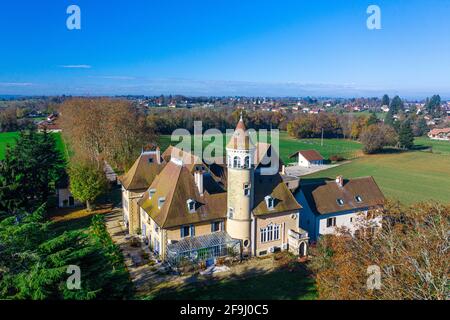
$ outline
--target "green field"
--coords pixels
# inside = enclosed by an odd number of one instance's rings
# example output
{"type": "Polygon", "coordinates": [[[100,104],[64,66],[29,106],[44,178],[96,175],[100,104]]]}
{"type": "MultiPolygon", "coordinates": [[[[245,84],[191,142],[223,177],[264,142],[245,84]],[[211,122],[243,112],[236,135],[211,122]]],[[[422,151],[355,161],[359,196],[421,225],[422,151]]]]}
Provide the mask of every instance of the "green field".
{"type": "Polygon", "coordinates": [[[422,147],[431,147],[433,153],[438,154],[450,155],[450,142],[446,141],[440,141],[432,140],[427,137],[420,137],[415,139],[415,143],[417,147],[421,148],[422,147]]]}
{"type": "MultiPolygon", "coordinates": [[[[15,141],[15,139],[19,136],[19,132],[8,132],[4,133],[0,133],[0,160],[4,158],[7,145],[14,145],[15,141]]],[[[53,133],[56,140],[58,151],[59,149],[66,159],[67,158],[67,154],[66,150],[65,145],[62,138],[61,133],[53,133]]]]}
{"type": "MultiPolygon", "coordinates": [[[[369,111],[363,111],[361,112],[343,112],[344,115],[348,115],[356,117],[361,116],[370,116],[371,112],[369,111]]],[[[385,119],[386,113],[382,112],[376,112],[375,114],[379,120],[385,119]]]]}
{"type": "MultiPolygon", "coordinates": [[[[323,145],[321,145],[321,139],[296,139],[291,137],[285,132],[280,132],[280,156],[285,163],[296,162],[288,157],[296,151],[314,149],[321,153],[325,159],[329,159],[330,156],[339,155],[347,159],[352,159],[356,157],[360,154],[361,144],[352,140],[336,139],[324,139],[323,145]]],[[[159,139],[159,145],[163,151],[171,144],[176,146],[177,142],[171,142],[171,137],[168,135],[162,135],[159,139]]],[[[203,147],[205,147],[212,142],[207,141],[203,141],[203,147]]],[[[212,145],[220,145],[220,141],[213,141],[212,145]]],[[[229,138],[223,140],[221,145],[225,145],[229,138]]],[[[202,139],[199,136],[198,139],[202,139]]]]}
{"type": "Polygon", "coordinates": [[[393,154],[383,154],[363,157],[355,160],[347,164],[307,176],[302,180],[307,180],[313,178],[327,178],[334,179],[337,175],[342,175],[347,178],[352,178],[364,176],[373,176],[385,195],[389,198],[399,200],[403,203],[409,204],[421,201],[434,200],[450,203],[450,156],[442,154],[433,154],[428,152],[416,151],[393,154]]]}

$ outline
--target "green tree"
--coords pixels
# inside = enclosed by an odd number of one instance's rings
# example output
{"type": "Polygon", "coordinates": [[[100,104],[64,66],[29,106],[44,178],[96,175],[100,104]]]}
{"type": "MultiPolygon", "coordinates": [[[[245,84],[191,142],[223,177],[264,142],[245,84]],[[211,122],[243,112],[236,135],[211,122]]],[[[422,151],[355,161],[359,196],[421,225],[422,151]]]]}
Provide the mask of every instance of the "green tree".
{"type": "Polygon", "coordinates": [[[399,146],[402,148],[407,149],[411,149],[414,145],[414,137],[412,128],[409,120],[406,120],[401,124],[399,132],[399,146]]]}
{"type": "Polygon", "coordinates": [[[127,272],[123,264],[123,258],[107,233],[103,222],[100,216],[95,217],[91,227],[85,231],[80,230],[58,233],[52,223],[48,222],[43,218],[44,208],[43,207],[31,214],[24,214],[19,217],[9,217],[0,222],[0,299],[31,299],[35,300],[52,299],[124,299],[130,294],[130,285],[127,272]],[[65,283],[70,275],[66,273],[69,265],[75,265],[81,268],[81,285],[79,290],[70,290],[65,283]]]}
{"type": "Polygon", "coordinates": [[[367,119],[367,126],[374,125],[372,124],[376,124],[378,123],[378,119],[375,113],[373,112],[372,111],[367,119]]]}
{"type": "Polygon", "coordinates": [[[441,99],[439,95],[433,95],[428,101],[426,104],[426,108],[429,113],[434,116],[437,117],[441,115],[441,99]]]}
{"type": "Polygon", "coordinates": [[[392,100],[390,104],[390,111],[391,111],[393,115],[397,114],[399,111],[403,109],[403,102],[399,96],[395,96],[392,100]]]}
{"type": "Polygon", "coordinates": [[[392,127],[394,126],[394,122],[395,122],[393,115],[392,109],[390,109],[387,113],[384,120],[384,124],[388,125],[392,127]]]}
{"type": "Polygon", "coordinates": [[[94,164],[86,163],[78,163],[70,165],[69,172],[70,188],[74,197],[78,200],[86,203],[87,210],[90,211],[92,202],[96,200],[100,195],[106,191],[108,185],[105,173],[94,164]]]}
{"type": "Polygon", "coordinates": [[[428,131],[429,130],[427,124],[426,120],[422,117],[418,117],[420,118],[417,118],[413,125],[413,132],[416,137],[425,135],[428,131]]]}
{"type": "Polygon", "coordinates": [[[390,99],[388,95],[386,93],[382,98],[381,102],[381,106],[389,106],[390,104],[390,99]]]}
{"type": "Polygon", "coordinates": [[[38,133],[33,130],[27,130],[21,132],[13,147],[8,146],[6,152],[5,159],[0,162],[0,212],[11,214],[15,214],[24,211],[33,211],[40,206],[48,201],[50,194],[55,191],[55,183],[62,175],[64,171],[64,161],[61,154],[57,149],[55,140],[51,134],[46,132],[38,133]]]}

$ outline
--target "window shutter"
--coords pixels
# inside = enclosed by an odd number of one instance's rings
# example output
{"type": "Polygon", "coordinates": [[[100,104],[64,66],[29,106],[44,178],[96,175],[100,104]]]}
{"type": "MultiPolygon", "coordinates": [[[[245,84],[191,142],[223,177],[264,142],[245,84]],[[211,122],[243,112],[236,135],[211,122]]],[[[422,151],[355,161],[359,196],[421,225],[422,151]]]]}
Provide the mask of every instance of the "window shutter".
{"type": "Polygon", "coordinates": [[[180,229],[180,235],[182,239],[184,236],[184,231],[183,233],[184,228],[182,226],[180,229]]]}
{"type": "Polygon", "coordinates": [[[224,221],[221,221],[220,226],[220,231],[224,231],[224,221]]]}
{"type": "Polygon", "coordinates": [[[211,225],[211,233],[215,232],[214,231],[214,222],[212,222],[211,225]]]}
{"type": "Polygon", "coordinates": [[[195,226],[193,225],[192,224],[190,228],[191,232],[189,233],[191,233],[191,237],[195,236],[195,226]]]}

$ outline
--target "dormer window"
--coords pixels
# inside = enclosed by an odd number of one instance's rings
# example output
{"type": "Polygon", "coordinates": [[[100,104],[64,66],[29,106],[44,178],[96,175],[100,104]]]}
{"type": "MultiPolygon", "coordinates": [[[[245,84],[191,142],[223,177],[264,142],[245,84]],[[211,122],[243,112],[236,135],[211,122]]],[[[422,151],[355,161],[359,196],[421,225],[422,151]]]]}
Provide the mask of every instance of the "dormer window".
{"type": "Polygon", "coordinates": [[[274,205],[275,199],[271,196],[270,195],[265,197],[266,204],[268,209],[270,210],[274,209],[274,205]]]}
{"type": "Polygon", "coordinates": [[[196,208],[196,201],[192,199],[188,199],[187,201],[187,205],[189,213],[194,213],[196,209],[195,206],[196,208]]]}
{"type": "Polygon", "coordinates": [[[164,204],[166,199],[164,198],[166,197],[160,197],[158,200],[158,209],[161,209],[164,204]]]}
{"type": "Polygon", "coordinates": [[[356,202],[361,203],[363,200],[361,196],[357,195],[355,198],[356,202]]]}
{"type": "Polygon", "coordinates": [[[149,198],[151,199],[154,195],[156,193],[156,189],[149,189],[149,198]]]}
{"type": "Polygon", "coordinates": [[[336,200],[338,205],[341,206],[345,205],[344,204],[344,200],[339,198],[339,199],[336,200]]]}

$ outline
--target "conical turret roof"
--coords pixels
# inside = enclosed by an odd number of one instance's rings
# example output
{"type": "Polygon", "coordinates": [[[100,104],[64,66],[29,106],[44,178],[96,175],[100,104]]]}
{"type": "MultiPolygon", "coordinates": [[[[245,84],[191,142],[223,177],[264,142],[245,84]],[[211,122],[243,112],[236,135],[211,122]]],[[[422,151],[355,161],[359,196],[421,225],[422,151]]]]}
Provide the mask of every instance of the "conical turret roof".
{"type": "Polygon", "coordinates": [[[240,150],[247,150],[254,147],[254,146],[250,138],[241,114],[241,115],[240,119],[232,136],[228,144],[227,143],[227,148],[231,149],[240,150]]]}

